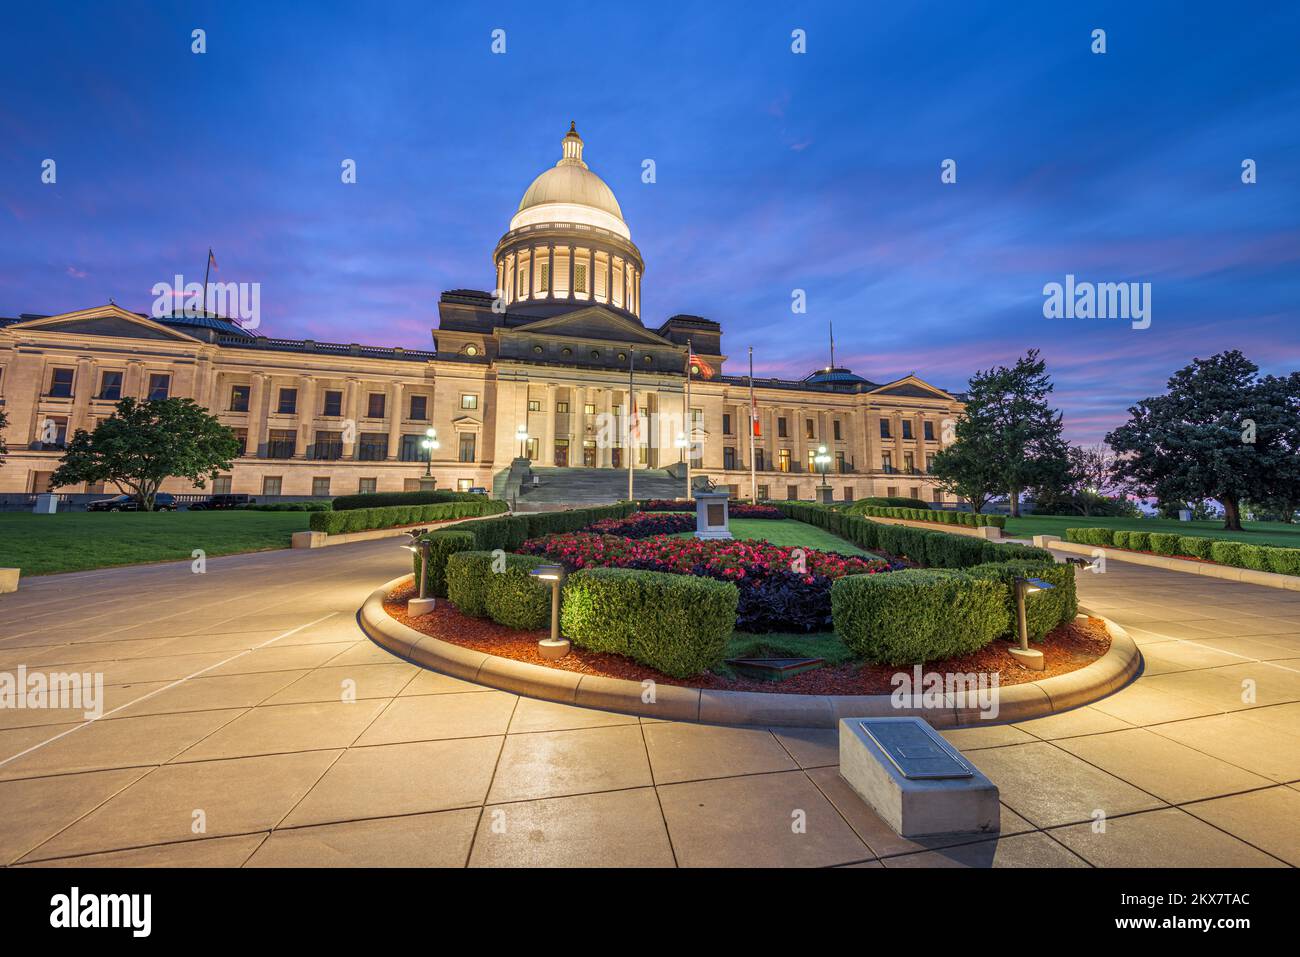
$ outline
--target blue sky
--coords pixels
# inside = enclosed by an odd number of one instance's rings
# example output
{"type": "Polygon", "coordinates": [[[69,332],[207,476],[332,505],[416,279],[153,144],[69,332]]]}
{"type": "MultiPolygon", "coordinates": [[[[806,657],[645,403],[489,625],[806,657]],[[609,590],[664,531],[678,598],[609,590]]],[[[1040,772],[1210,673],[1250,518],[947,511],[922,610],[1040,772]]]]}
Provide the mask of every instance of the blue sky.
{"type": "Polygon", "coordinates": [[[0,59],[0,314],[67,311],[108,301],[147,312],[154,282],[199,278],[213,246],[223,281],[261,282],[262,334],[428,348],[440,291],[492,285],[491,252],[530,180],[558,158],[559,140],[573,118],[587,143],[585,159],[613,188],[646,262],[643,319],[651,328],[678,311],[721,321],[729,372],[742,373],[750,344],[760,373],[799,376],[827,362],[826,322],[834,320],[838,361],[879,382],[912,372],[955,390],[973,373],[1038,346],[1048,360],[1071,438],[1093,441],[1189,359],[1236,346],[1270,372],[1300,368],[1300,6],[1293,4],[1123,3],[569,4],[52,3],[7,13],[0,59]],[[1044,319],[1042,287],[1070,273],[1085,281],[1152,283],[1152,325],[1143,331],[1121,321],[1044,319]],[[791,314],[791,290],[807,290],[808,314],[791,314]],[[207,54],[189,52],[194,27],[207,30],[207,54]],[[1090,53],[1092,29],[1107,30],[1107,54],[1090,53]],[[1241,184],[1241,161],[1258,162],[1258,184],[1241,184]],[[492,29],[506,29],[506,55],[490,53],[492,29]],[[940,162],[957,160],[957,183],[940,183],[940,162]],[[57,184],[40,183],[43,159],[57,160],[57,184]],[[344,158],[357,161],[358,183],[339,182],[344,158]],[[790,32],[807,31],[807,54],[792,54],[790,32]],[[640,181],[645,158],[656,161],[657,183],[640,181]]]}

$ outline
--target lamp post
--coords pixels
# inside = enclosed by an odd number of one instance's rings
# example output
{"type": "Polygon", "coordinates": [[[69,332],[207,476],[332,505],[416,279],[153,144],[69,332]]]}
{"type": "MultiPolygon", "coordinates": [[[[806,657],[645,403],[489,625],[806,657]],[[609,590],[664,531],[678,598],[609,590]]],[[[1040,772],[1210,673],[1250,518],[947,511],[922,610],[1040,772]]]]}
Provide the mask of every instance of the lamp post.
{"type": "Polygon", "coordinates": [[[432,543],[423,535],[428,529],[419,528],[408,531],[412,541],[403,547],[419,556],[418,583],[418,596],[407,601],[407,617],[419,617],[432,611],[436,605],[436,598],[427,595],[427,586],[428,566],[432,543]]]}
{"type": "MultiPolygon", "coordinates": [[[[676,437],[674,443],[679,450],[679,463],[685,462],[686,458],[686,451],[689,445],[689,441],[685,432],[679,432],[676,437]]],[[[688,502],[691,498],[690,471],[688,466],[685,470],[686,482],[685,497],[688,502]]]]}
{"type": "Polygon", "coordinates": [[[570,642],[560,636],[559,620],[560,600],[560,588],[565,572],[564,566],[557,564],[542,564],[530,570],[529,575],[550,583],[552,590],[551,615],[551,632],[549,638],[540,640],[538,644],[539,652],[546,660],[558,660],[570,652],[570,642]]]}
{"type": "Polygon", "coordinates": [[[521,424],[516,428],[515,439],[520,442],[520,458],[524,458],[526,454],[526,444],[530,437],[525,425],[521,424]]]}
{"type": "Polygon", "coordinates": [[[420,443],[425,452],[426,458],[426,472],[420,483],[422,491],[432,491],[436,484],[436,480],[432,477],[431,470],[433,451],[439,448],[436,429],[431,427],[426,430],[426,436],[420,443]]]}
{"type": "Polygon", "coordinates": [[[814,458],[814,462],[821,475],[821,483],[818,488],[820,501],[829,504],[831,499],[829,486],[826,481],[827,468],[832,459],[825,445],[820,445],[814,458]]]}
{"type": "Polygon", "coordinates": [[[1054,585],[1042,579],[1027,577],[1016,577],[1013,582],[1016,603],[1018,646],[1009,649],[1010,654],[1029,670],[1040,671],[1045,669],[1045,660],[1041,651],[1029,648],[1026,613],[1026,596],[1035,592],[1054,589],[1054,585]]]}

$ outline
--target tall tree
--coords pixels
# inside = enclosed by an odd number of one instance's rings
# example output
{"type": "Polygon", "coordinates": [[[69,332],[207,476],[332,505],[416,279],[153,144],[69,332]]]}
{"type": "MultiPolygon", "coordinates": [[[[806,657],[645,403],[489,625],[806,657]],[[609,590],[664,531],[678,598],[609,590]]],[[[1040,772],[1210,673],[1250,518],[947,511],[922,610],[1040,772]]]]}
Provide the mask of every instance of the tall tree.
{"type": "Polygon", "coordinates": [[[981,512],[1001,487],[1001,478],[993,464],[993,457],[983,434],[970,431],[966,438],[961,437],[961,422],[957,426],[958,441],[936,453],[930,472],[944,491],[966,498],[976,513],[981,512]]]}
{"type": "Polygon", "coordinates": [[[191,399],[176,398],[148,401],[125,398],[119,402],[112,416],[99,422],[93,432],[78,429],[67,448],[60,465],[51,478],[51,488],[85,483],[112,482],[121,492],[133,495],[143,511],[151,511],[160,485],[169,477],[185,478],[199,488],[220,470],[228,470],[241,445],[233,432],[191,399]]]}
{"type": "Polygon", "coordinates": [[[1295,461],[1300,448],[1300,375],[1258,378],[1258,367],[1236,349],[1204,359],[1196,359],[1167,380],[1167,394],[1148,398],[1129,409],[1129,421],[1107,435],[1107,441],[1121,456],[1114,475],[1162,501],[1215,499],[1224,506],[1226,530],[1241,530],[1240,505],[1244,499],[1260,500],[1293,491],[1300,474],[1295,461]]]}
{"type": "Polygon", "coordinates": [[[1038,350],[1030,350],[1011,367],[999,367],[978,373],[970,379],[964,412],[956,424],[956,444],[937,454],[933,470],[943,481],[954,481],[959,475],[980,474],[993,477],[994,487],[1008,494],[1011,515],[1019,516],[1019,496],[1024,490],[1042,485],[1060,486],[1069,474],[1068,447],[1062,436],[1062,416],[1047,403],[1053,387],[1038,350]]]}

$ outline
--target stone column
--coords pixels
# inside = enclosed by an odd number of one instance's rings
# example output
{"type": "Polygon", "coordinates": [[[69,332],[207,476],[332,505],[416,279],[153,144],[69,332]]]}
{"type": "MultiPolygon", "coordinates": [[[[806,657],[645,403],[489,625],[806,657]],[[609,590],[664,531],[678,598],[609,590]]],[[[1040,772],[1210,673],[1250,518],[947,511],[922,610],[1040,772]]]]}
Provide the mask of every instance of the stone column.
{"type": "Polygon", "coordinates": [[[577,247],[571,243],[568,248],[569,252],[568,261],[568,297],[572,300],[576,300],[575,278],[576,270],[577,247]]]}
{"type": "Polygon", "coordinates": [[[387,410],[389,421],[387,459],[391,461],[397,460],[401,443],[403,411],[403,382],[395,381],[390,384],[387,410]]]}
{"type": "Polygon", "coordinates": [[[547,287],[544,291],[546,295],[545,298],[554,298],[555,280],[555,248],[554,244],[547,244],[548,256],[547,287]]]}
{"type": "Polygon", "coordinates": [[[247,432],[252,450],[252,456],[260,458],[266,455],[265,440],[262,436],[262,423],[259,419],[259,414],[262,404],[263,395],[266,390],[266,377],[263,373],[251,373],[247,418],[247,432]]]}
{"type": "Polygon", "coordinates": [[[315,408],[316,396],[315,379],[310,376],[304,376],[300,379],[297,409],[298,426],[295,445],[294,459],[305,459],[309,447],[314,441],[315,408]]]}
{"type": "Polygon", "coordinates": [[[538,465],[555,466],[554,455],[556,386],[549,382],[544,385],[545,390],[542,402],[542,430],[539,442],[538,459],[538,465]]]}
{"type": "Polygon", "coordinates": [[[74,402],[67,426],[67,437],[70,442],[76,430],[84,427],[88,406],[97,384],[95,380],[97,364],[88,357],[78,358],[74,381],[74,402]]]}
{"type": "Polygon", "coordinates": [[[346,381],[344,399],[344,409],[345,417],[342,446],[342,458],[350,461],[354,456],[358,429],[357,422],[359,409],[358,405],[360,389],[358,379],[349,377],[346,381]],[[351,434],[352,441],[348,441],[349,430],[351,434]],[[350,421],[351,429],[347,429],[350,421]]]}
{"type": "MultiPolygon", "coordinates": [[[[609,443],[603,448],[598,448],[598,465],[603,468],[612,468],[612,451],[613,443],[617,434],[617,427],[612,415],[613,397],[613,391],[610,387],[601,389],[602,396],[599,411],[603,413],[605,422],[609,424],[608,435],[609,443]]],[[[597,433],[598,439],[601,431],[598,425],[597,433]]]]}

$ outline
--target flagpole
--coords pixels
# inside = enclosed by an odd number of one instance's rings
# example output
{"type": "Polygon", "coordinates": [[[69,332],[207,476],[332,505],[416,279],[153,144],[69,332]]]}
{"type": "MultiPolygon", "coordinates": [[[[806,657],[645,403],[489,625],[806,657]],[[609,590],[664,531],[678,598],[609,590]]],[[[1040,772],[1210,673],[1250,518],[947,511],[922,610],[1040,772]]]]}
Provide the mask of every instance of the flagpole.
{"type": "Polygon", "coordinates": [[[209,256],[205,268],[205,275],[202,306],[202,316],[207,317],[207,292],[209,280],[210,268],[213,256],[211,246],[209,250],[209,256]]]}
{"type": "Polygon", "coordinates": [[[749,349],[749,391],[750,395],[749,426],[749,455],[751,466],[751,497],[754,504],[758,503],[756,479],[755,440],[755,424],[756,408],[754,400],[753,375],[753,351],[751,345],[749,349]]]}
{"type": "Polygon", "coordinates": [[[635,362],[634,349],[629,349],[629,384],[626,425],[628,461],[628,501],[634,501],[634,475],[635,459],[637,450],[633,438],[633,419],[637,414],[637,410],[634,387],[634,370],[635,362]]]}
{"type": "Polygon", "coordinates": [[[690,408],[693,346],[692,341],[688,336],[687,380],[684,403],[685,407],[684,435],[686,440],[685,456],[686,496],[687,502],[692,498],[691,489],[691,457],[693,433],[690,408]]]}

